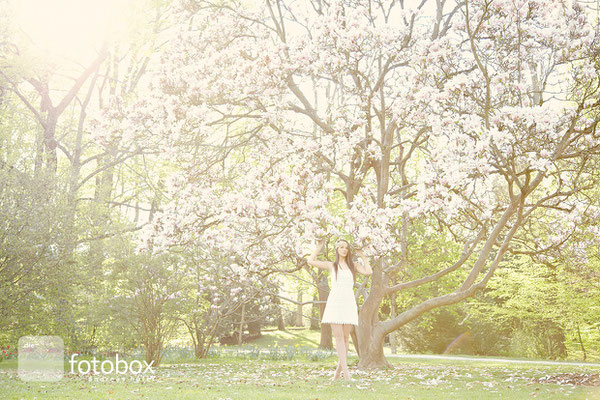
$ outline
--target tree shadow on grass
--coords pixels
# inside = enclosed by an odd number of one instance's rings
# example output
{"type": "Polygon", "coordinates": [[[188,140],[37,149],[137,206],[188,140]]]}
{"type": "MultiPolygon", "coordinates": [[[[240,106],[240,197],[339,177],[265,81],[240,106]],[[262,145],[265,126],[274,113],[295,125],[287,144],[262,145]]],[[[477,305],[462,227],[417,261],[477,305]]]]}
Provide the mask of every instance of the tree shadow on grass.
{"type": "Polygon", "coordinates": [[[294,333],[288,330],[285,331],[285,332],[290,335],[294,336],[301,339],[303,341],[308,342],[314,344],[318,347],[321,344],[313,340],[309,339],[304,336],[294,333]]]}

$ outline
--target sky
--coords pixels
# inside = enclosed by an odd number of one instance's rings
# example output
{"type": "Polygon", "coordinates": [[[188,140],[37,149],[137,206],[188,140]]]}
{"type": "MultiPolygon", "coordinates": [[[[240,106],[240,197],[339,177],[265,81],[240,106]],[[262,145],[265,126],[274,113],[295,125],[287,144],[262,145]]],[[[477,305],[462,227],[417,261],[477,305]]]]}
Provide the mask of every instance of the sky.
{"type": "Polygon", "coordinates": [[[82,62],[97,53],[105,39],[117,28],[125,22],[120,17],[132,0],[9,0],[14,17],[14,23],[21,34],[43,53],[58,57],[63,57],[76,61],[82,62]]]}

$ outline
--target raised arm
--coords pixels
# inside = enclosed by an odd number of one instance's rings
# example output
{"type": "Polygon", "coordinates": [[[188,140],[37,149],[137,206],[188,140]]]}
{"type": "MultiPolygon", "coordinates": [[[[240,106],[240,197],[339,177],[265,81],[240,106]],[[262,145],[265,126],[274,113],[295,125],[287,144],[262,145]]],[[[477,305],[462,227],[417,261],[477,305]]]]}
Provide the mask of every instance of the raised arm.
{"type": "Polygon", "coordinates": [[[358,250],[356,250],[356,254],[359,256],[362,263],[358,263],[357,266],[357,271],[365,275],[371,275],[373,271],[367,259],[364,255],[361,249],[358,250]]]}
{"type": "Polygon", "coordinates": [[[309,257],[307,260],[308,264],[319,268],[329,270],[333,267],[333,263],[329,261],[320,261],[316,259],[317,256],[320,252],[321,251],[324,244],[324,240],[322,238],[317,244],[314,251],[313,252],[309,257]]]}

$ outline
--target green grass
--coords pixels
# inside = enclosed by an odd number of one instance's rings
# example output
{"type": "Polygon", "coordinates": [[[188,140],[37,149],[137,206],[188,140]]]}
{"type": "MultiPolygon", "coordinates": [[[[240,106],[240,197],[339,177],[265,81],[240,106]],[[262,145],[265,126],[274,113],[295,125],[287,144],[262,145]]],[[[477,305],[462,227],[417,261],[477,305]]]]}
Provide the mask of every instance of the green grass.
{"type": "Polygon", "coordinates": [[[534,380],[549,375],[567,372],[598,372],[591,368],[576,368],[572,366],[527,366],[502,363],[405,359],[393,361],[394,369],[359,371],[355,365],[357,358],[351,357],[349,361],[355,382],[330,382],[336,362],[335,357],[316,362],[245,360],[234,357],[221,357],[182,364],[162,364],[146,382],[136,382],[131,374],[116,380],[114,375],[110,375],[112,381],[101,377],[91,380],[87,377],[68,374],[60,382],[23,382],[17,377],[16,360],[3,361],[0,371],[0,385],[4,398],[73,399],[157,399],[166,398],[189,399],[240,399],[360,399],[385,398],[408,399],[516,399],[528,398],[553,399],[559,398],[588,399],[600,398],[600,388],[538,383],[534,380]]]}
{"type": "MultiPolygon", "coordinates": [[[[225,347],[229,349],[249,349],[258,346],[265,348],[271,347],[298,346],[305,349],[318,348],[320,341],[320,331],[307,329],[289,328],[286,331],[272,330],[262,332],[263,336],[259,339],[239,346],[235,345],[229,345],[225,347]]],[[[579,347],[569,349],[569,357],[567,361],[576,362],[582,362],[583,355],[579,347]]],[[[587,361],[591,363],[600,362],[600,353],[591,348],[587,348],[587,361]]],[[[485,356],[486,358],[515,359],[514,357],[500,356],[485,356]]],[[[384,355],[392,355],[390,346],[384,346],[384,355]]],[[[524,360],[533,360],[546,361],[541,359],[521,358],[524,360]]],[[[352,341],[350,344],[350,351],[355,351],[352,341]]],[[[222,346],[217,345],[215,348],[219,350],[222,346]]],[[[454,355],[459,357],[462,355],[454,355]]]]}
{"type": "Polygon", "coordinates": [[[296,346],[318,348],[320,341],[320,331],[316,331],[308,329],[298,330],[287,329],[286,331],[279,331],[279,330],[264,332],[261,338],[251,342],[250,344],[263,347],[272,346],[296,346]]]}
{"type": "MultiPolygon", "coordinates": [[[[261,339],[241,346],[215,346],[215,357],[196,361],[189,349],[173,349],[160,367],[155,368],[155,373],[140,380],[131,375],[85,376],[72,375],[67,369],[64,378],[58,382],[22,382],[18,376],[16,358],[0,362],[0,386],[3,399],[35,399],[161,399],[166,398],[189,399],[368,399],[377,398],[412,399],[516,399],[530,398],[549,399],[565,398],[578,399],[600,399],[600,388],[594,387],[538,383],[541,378],[562,373],[598,373],[597,367],[589,366],[528,364],[512,363],[508,360],[490,361],[475,358],[470,360],[426,359],[408,356],[387,359],[395,366],[391,369],[362,371],[357,369],[357,357],[349,357],[349,365],[355,381],[348,384],[342,380],[332,383],[331,379],[337,362],[335,353],[318,350],[319,332],[307,330],[267,331],[261,339]]],[[[131,362],[133,357],[123,357],[131,362]]]]}

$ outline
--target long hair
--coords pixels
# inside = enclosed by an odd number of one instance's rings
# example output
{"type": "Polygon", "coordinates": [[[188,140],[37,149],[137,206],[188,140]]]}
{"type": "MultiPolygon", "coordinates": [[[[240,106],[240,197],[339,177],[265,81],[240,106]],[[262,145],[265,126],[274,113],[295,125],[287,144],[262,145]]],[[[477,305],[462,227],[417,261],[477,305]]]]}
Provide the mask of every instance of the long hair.
{"type": "Polygon", "coordinates": [[[352,259],[352,255],[351,251],[350,244],[349,242],[343,239],[340,239],[336,244],[335,248],[336,258],[335,262],[333,263],[335,274],[336,279],[337,281],[337,277],[338,267],[340,259],[338,251],[338,245],[340,242],[344,242],[348,244],[348,252],[346,256],[346,262],[349,268],[352,273],[354,282],[356,282],[356,280],[355,267],[352,259]]]}

